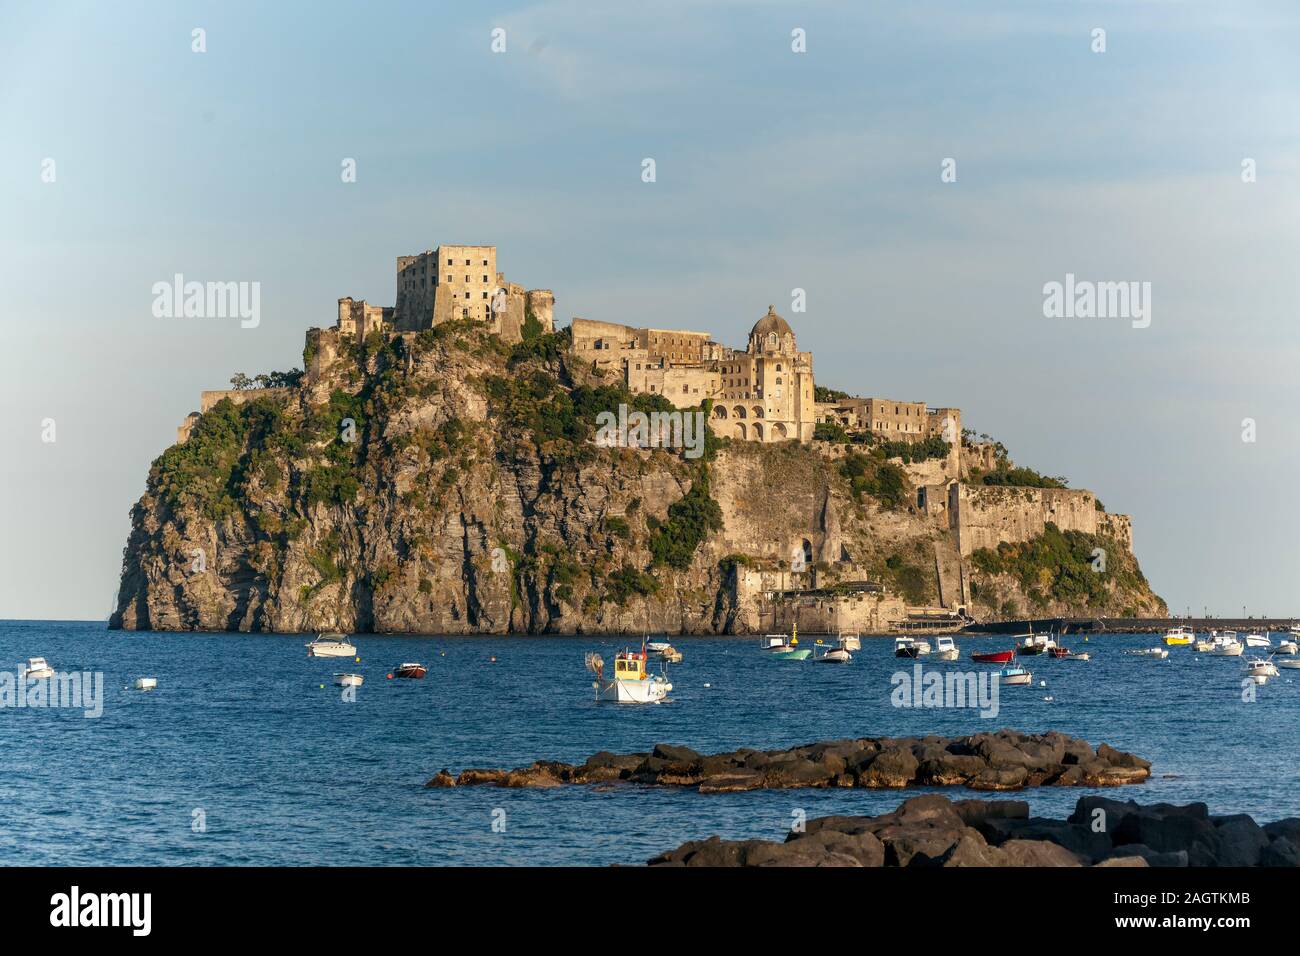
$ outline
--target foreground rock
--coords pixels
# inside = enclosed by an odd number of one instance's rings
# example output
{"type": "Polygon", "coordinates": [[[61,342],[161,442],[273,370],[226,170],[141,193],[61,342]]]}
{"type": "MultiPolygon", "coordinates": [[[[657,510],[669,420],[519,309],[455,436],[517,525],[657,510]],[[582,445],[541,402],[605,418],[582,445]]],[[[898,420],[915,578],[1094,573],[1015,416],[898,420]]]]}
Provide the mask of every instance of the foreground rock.
{"type": "Polygon", "coordinates": [[[429,787],[492,784],[505,787],[538,787],[625,782],[648,785],[692,787],[703,793],[810,787],[861,787],[873,789],[963,785],[975,790],[1004,791],[1036,786],[1111,786],[1143,782],[1150,776],[1150,762],[1102,744],[1095,749],[1085,741],[1055,732],[1032,734],[1003,730],[960,737],[859,738],[819,742],[783,750],[761,751],[746,749],[706,756],[684,747],[658,743],[650,753],[618,754],[600,751],[578,765],[543,760],[515,770],[467,769],[455,778],[445,769],[427,782],[429,787]]]}
{"type": "Polygon", "coordinates": [[[784,843],[761,840],[725,841],[718,838],[690,842],[648,861],[651,866],[1075,867],[1080,866],[1300,866],[1300,819],[1292,818],[1260,827],[1249,815],[1211,816],[1205,804],[1144,806],[1095,796],[1083,796],[1067,821],[1031,817],[1025,801],[950,800],[934,794],[910,798],[893,811],[877,817],[835,816],[809,820],[803,832],[789,834],[784,843]]]}

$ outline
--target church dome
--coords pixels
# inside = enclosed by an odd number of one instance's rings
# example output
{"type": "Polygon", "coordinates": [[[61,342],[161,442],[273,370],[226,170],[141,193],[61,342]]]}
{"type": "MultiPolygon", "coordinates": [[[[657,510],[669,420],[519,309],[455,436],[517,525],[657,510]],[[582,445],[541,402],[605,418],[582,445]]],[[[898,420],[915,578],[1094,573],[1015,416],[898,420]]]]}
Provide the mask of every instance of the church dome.
{"type": "Polygon", "coordinates": [[[774,306],[769,305],[768,313],[757,321],[750,333],[751,337],[758,335],[765,336],[772,333],[780,335],[793,334],[792,329],[783,317],[775,312],[774,306]]]}

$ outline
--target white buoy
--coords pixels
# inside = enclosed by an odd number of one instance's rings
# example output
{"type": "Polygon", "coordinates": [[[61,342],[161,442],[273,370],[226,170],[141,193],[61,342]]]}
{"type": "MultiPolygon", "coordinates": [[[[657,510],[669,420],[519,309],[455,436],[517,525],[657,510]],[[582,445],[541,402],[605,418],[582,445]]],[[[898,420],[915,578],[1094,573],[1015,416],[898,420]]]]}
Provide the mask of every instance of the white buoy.
{"type": "Polygon", "coordinates": [[[703,686],[706,688],[711,688],[711,683],[705,683],[703,686]]]}
{"type": "Polygon", "coordinates": [[[1046,687],[1048,683],[1044,680],[1040,680],[1040,682],[1039,686],[1042,687],[1046,687]]]}

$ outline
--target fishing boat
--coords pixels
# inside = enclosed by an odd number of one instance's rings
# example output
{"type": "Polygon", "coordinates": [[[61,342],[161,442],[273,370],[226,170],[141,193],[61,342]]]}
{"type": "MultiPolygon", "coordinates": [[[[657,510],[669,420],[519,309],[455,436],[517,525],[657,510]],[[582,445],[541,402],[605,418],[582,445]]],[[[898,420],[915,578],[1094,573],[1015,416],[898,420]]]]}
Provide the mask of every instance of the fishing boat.
{"type": "Polygon", "coordinates": [[[1086,661],[1090,660],[1090,654],[1087,652],[1075,652],[1067,650],[1062,654],[1058,654],[1054,653],[1053,656],[1058,659],[1070,661],[1086,661]]]}
{"type": "Polygon", "coordinates": [[[805,660],[812,655],[812,650],[808,648],[798,648],[797,627],[793,629],[788,639],[784,634],[768,634],[763,637],[761,647],[772,659],[783,660],[805,660]]]}
{"type": "Polygon", "coordinates": [[[660,675],[650,674],[647,669],[647,652],[644,644],[640,652],[626,648],[615,655],[613,678],[606,678],[603,660],[598,653],[588,652],[585,658],[586,668],[598,677],[592,684],[597,702],[609,702],[627,704],[643,704],[658,703],[666,699],[673,686],[667,679],[666,671],[660,675]]]}
{"type": "Polygon", "coordinates": [[[1056,644],[1055,640],[1049,635],[1033,635],[1032,628],[1021,643],[1016,646],[1016,654],[1023,656],[1029,656],[1038,655],[1051,650],[1056,644]]]}
{"type": "Polygon", "coordinates": [[[363,675],[352,673],[339,673],[334,675],[334,685],[344,687],[358,687],[362,685],[364,681],[363,675]]]}
{"type": "Polygon", "coordinates": [[[1265,634],[1251,633],[1246,635],[1244,642],[1246,647],[1267,648],[1271,646],[1270,638],[1265,634]]]}
{"type": "Polygon", "coordinates": [[[1215,645],[1216,632],[1212,631],[1209,637],[1196,640],[1194,644],[1194,651],[1198,653],[1210,653],[1213,649],[1215,645]]]}
{"type": "Polygon", "coordinates": [[[1015,650],[1002,651],[985,653],[973,653],[971,656],[972,661],[978,663],[1005,664],[1009,663],[1015,655],[1015,650]]]}
{"type": "Polygon", "coordinates": [[[1169,655],[1168,649],[1157,646],[1156,647],[1133,649],[1126,650],[1124,653],[1130,656],[1155,659],[1166,659],[1169,655]]]}
{"type": "Polygon", "coordinates": [[[897,637],[894,642],[894,656],[901,658],[917,658],[919,654],[915,641],[909,637],[897,637]]]}
{"type": "Polygon", "coordinates": [[[314,640],[304,645],[308,650],[308,657],[343,657],[356,656],[356,647],[347,640],[345,635],[338,633],[321,633],[314,640]]]}
{"type": "Polygon", "coordinates": [[[1230,657],[1241,656],[1244,650],[1242,643],[1238,640],[1234,632],[1226,632],[1217,637],[1210,653],[1214,656],[1221,656],[1230,657]]]}
{"type": "Polygon", "coordinates": [[[852,662],[852,656],[848,650],[841,646],[822,645],[819,641],[814,650],[814,663],[831,663],[846,664],[852,662]]]}
{"type": "Polygon", "coordinates": [[[1184,626],[1177,626],[1165,632],[1163,640],[1166,645],[1171,646],[1193,645],[1196,640],[1194,631],[1190,627],[1184,626]]]}
{"type": "Polygon", "coordinates": [[[840,647],[848,651],[855,652],[861,650],[861,643],[859,634],[855,632],[840,631],[838,637],[838,643],[840,647]]]}
{"type": "Polygon", "coordinates": [[[1031,672],[1022,667],[1015,666],[1002,669],[999,673],[1000,684],[1012,686],[1024,686],[1031,685],[1033,676],[1031,672]]]}
{"type": "Polygon", "coordinates": [[[422,663],[414,662],[407,662],[399,665],[394,671],[394,678],[422,679],[426,674],[428,669],[422,663]]]}
{"type": "Polygon", "coordinates": [[[1300,669],[1300,657],[1294,657],[1276,661],[1276,666],[1287,669],[1300,669]]]}
{"type": "Polygon", "coordinates": [[[953,661],[959,659],[959,650],[951,637],[943,636],[936,637],[936,646],[933,655],[936,660],[943,661],[953,661]]]}
{"type": "Polygon", "coordinates": [[[134,689],[141,690],[149,690],[156,689],[157,685],[157,679],[152,677],[139,677],[134,682],[134,689]]]}
{"type": "Polygon", "coordinates": [[[931,655],[932,650],[930,643],[923,638],[914,639],[914,644],[918,657],[931,655]]]}
{"type": "Polygon", "coordinates": [[[658,660],[667,663],[680,663],[684,656],[669,642],[658,641],[646,643],[647,652],[652,660],[658,660]]]}
{"type": "Polygon", "coordinates": [[[45,658],[41,657],[28,658],[27,666],[24,670],[23,675],[26,679],[37,680],[51,678],[55,676],[55,671],[47,662],[45,658]]]}

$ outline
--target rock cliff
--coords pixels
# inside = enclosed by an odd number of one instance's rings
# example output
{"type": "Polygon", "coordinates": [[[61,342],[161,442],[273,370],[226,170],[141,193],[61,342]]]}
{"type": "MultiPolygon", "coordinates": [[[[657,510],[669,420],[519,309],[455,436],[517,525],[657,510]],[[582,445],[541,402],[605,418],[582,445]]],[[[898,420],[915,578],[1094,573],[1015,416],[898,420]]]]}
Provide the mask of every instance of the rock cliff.
{"type": "MultiPolygon", "coordinates": [[[[144,494],[134,508],[113,627],[126,629],[416,633],[749,632],[797,621],[807,631],[824,622],[883,632],[914,607],[956,606],[951,580],[972,571],[951,530],[919,511],[901,470],[862,455],[851,466],[811,444],[758,445],[710,438],[698,458],[677,449],[600,446],[594,439],[598,414],[624,405],[645,411],[673,409],[661,396],[634,396],[571,357],[566,331],[511,346],[469,323],[453,322],[420,333],[374,334],[359,343],[332,330],[309,332],[304,375],[295,388],[223,398],[192,423],[187,439],[154,460],[144,494]]],[[[1093,583],[1086,614],[1160,607],[1139,572],[1093,583]]],[[[1031,605],[1010,556],[995,566],[985,558],[985,573],[996,586],[998,606],[1031,605]]],[[[1137,569],[1126,546],[1117,543],[1116,568],[1137,569]]],[[[1050,580],[1034,578],[1038,600],[1055,601],[1050,580]]]]}

